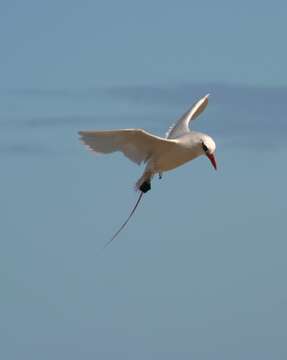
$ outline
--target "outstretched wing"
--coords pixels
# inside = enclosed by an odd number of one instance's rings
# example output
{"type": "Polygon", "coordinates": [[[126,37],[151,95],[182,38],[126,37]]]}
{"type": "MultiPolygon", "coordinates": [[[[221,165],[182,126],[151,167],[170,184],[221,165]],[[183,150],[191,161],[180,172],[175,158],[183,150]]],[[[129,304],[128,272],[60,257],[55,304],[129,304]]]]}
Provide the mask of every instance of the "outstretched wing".
{"type": "Polygon", "coordinates": [[[122,129],[124,130],[102,131],[83,131],[79,132],[82,142],[95,152],[105,154],[111,153],[116,151],[120,151],[132,161],[138,164],[145,162],[153,155],[156,155],[171,145],[172,141],[155,136],[141,129],[122,129]]]}
{"type": "Polygon", "coordinates": [[[174,125],[170,128],[166,134],[166,138],[170,139],[174,139],[179,137],[189,132],[190,132],[189,125],[190,121],[194,120],[197,117],[202,113],[208,104],[208,100],[209,94],[207,94],[207,95],[196,102],[174,125]]]}

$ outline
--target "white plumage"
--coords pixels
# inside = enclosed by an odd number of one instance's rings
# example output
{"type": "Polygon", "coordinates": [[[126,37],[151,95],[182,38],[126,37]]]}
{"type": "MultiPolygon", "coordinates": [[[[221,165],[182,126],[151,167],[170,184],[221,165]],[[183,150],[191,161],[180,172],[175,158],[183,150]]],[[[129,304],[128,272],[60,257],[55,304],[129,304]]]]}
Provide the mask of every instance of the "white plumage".
{"type": "Polygon", "coordinates": [[[116,151],[120,151],[132,161],[138,164],[146,163],[145,171],[137,183],[136,188],[146,193],[150,188],[150,182],[155,173],[160,173],[173,169],[201,155],[206,155],[210,160],[216,169],[216,164],[214,154],[216,146],[212,138],[205,134],[189,130],[189,126],[190,122],[200,115],[204,110],[208,103],[208,94],[192,106],[168,131],[165,138],[158,137],[141,129],[129,129],[105,131],[83,131],[79,132],[82,142],[92,150],[98,153],[108,154],[116,151]],[[142,186],[147,183],[149,187],[142,186]]]}
{"type": "Polygon", "coordinates": [[[104,154],[120,151],[132,161],[140,165],[142,162],[146,162],[151,156],[164,151],[167,151],[171,143],[165,139],[158,137],[140,129],[124,129],[122,130],[100,131],[81,131],[80,133],[82,141],[93,151],[104,154]]]}
{"type": "Polygon", "coordinates": [[[201,114],[207,106],[208,104],[208,100],[209,94],[206,95],[206,96],[202,98],[193,105],[175,124],[171,126],[166,134],[166,138],[172,139],[177,138],[185,134],[190,132],[189,125],[189,123],[201,114]]]}

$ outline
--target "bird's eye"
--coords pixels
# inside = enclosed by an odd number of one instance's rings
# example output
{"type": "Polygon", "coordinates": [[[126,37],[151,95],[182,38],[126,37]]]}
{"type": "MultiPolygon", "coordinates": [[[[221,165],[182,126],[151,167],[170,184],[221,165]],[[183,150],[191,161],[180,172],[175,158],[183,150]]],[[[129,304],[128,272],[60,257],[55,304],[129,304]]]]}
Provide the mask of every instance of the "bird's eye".
{"type": "Polygon", "coordinates": [[[203,143],[202,142],[202,147],[205,152],[208,152],[208,147],[203,143]]]}

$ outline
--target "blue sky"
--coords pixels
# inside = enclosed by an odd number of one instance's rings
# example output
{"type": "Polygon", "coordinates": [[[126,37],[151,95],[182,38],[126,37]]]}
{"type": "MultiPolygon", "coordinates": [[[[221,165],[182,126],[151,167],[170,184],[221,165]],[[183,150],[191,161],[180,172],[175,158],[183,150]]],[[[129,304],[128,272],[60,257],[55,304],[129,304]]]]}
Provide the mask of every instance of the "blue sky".
{"type": "Polygon", "coordinates": [[[0,8],[1,55],[0,60],[0,130],[1,190],[0,269],[2,289],[0,313],[0,355],[6,359],[153,359],[286,359],[286,210],[286,110],[287,81],[285,36],[286,2],[174,1],[48,1],[1,1],[0,8]],[[142,171],[120,154],[104,157],[92,156],[78,141],[78,130],[140,127],[160,135],[197,99],[207,93],[211,93],[209,106],[194,125],[195,129],[207,132],[216,139],[219,170],[215,172],[204,157],[165,175],[160,182],[156,179],[128,227],[111,246],[99,255],[99,250],[126,217],[136,197],[132,187],[142,171]]]}
{"type": "Polygon", "coordinates": [[[16,87],[82,87],[111,84],[152,83],[220,81],[259,85],[285,85],[287,78],[284,70],[287,58],[284,42],[285,26],[285,1],[268,2],[264,1],[240,2],[220,1],[179,1],[175,5],[174,1],[139,2],[135,1],[26,1],[9,1],[1,1],[1,86],[16,87]]]}

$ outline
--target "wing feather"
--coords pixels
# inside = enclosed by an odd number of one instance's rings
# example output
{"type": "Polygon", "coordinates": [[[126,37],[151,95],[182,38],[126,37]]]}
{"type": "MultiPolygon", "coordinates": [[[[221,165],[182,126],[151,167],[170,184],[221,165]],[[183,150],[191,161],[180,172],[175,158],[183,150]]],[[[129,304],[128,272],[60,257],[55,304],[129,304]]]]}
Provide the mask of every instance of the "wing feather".
{"type": "Polygon", "coordinates": [[[141,129],[124,129],[122,130],[100,131],[83,131],[79,132],[82,142],[95,152],[105,154],[111,153],[117,151],[121,152],[132,161],[138,164],[145,162],[153,155],[162,151],[169,146],[172,141],[155,136],[141,129]]]}
{"type": "Polygon", "coordinates": [[[208,100],[209,94],[208,94],[202,98],[195,103],[174,125],[170,127],[166,134],[166,138],[170,139],[174,139],[179,137],[189,132],[190,132],[189,125],[189,123],[200,115],[208,105],[208,100]]]}

